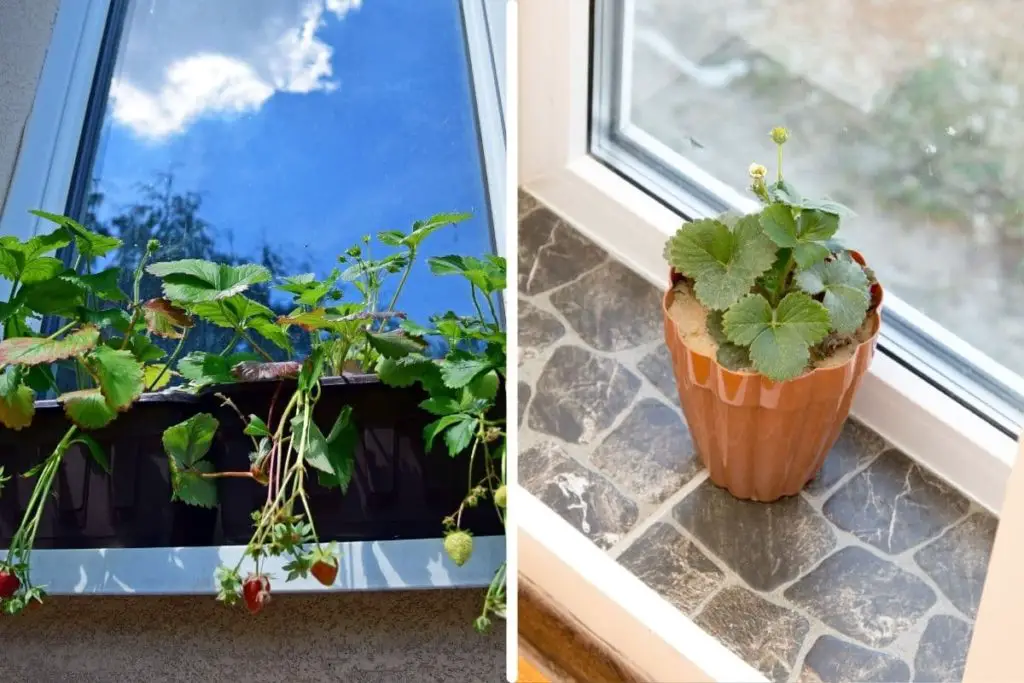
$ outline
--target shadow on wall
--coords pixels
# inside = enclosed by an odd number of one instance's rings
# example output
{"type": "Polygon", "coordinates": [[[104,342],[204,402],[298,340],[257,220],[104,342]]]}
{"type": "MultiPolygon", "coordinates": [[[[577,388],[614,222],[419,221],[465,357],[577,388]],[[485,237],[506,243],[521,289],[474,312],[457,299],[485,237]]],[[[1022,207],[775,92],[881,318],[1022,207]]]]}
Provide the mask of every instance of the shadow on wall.
{"type": "Polygon", "coordinates": [[[257,616],[222,606],[210,596],[168,597],[51,597],[42,608],[18,617],[0,618],[0,680],[76,681],[82,683],[125,683],[174,681],[203,682],[243,680],[253,682],[358,680],[362,683],[494,682],[504,680],[505,635],[501,628],[484,637],[471,628],[480,606],[480,589],[287,595],[275,596],[268,608],[257,616]]]}

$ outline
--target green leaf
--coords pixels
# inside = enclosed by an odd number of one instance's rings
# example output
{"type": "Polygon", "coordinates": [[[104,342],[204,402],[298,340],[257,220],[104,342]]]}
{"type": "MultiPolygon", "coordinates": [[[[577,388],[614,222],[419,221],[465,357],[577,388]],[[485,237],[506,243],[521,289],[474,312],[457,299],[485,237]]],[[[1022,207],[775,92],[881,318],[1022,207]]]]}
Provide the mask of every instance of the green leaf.
{"type": "Polygon", "coordinates": [[[490,363],[485,360],[473,358],[457,360],[444,360],[441,364],[441,375],[446,386],[455,389],[465,387],[479,375],[491,369],[490,363]]]}
{"type": "Polygon", "coordinates": [[[359,440],[359,432],[352,418],[352,411],[350,406],[345,406],[340,412],[327,438],[329,455],[335,478],[343,493],[347,492],[349,486],[355,470],[355,455],[359,440]]]}
{"type": "Polygon", "coordinates": [[[399,324],[399,328],[407,334],[416,337],[421,337],[426,336],[432,333],[430,329],[418,324],[408,319],[404,319],[399,324]]]}
{"type": "Polygon", "coordinates": [[[106,399],[99,388],[95,388],[63,393],[59,398],[69,419],[80,428],[89,430],[102,428],[114,420],[116,413],[108,404],[106,399]]]}
{"type": "Polygon", "coordinates": [[[214,384],[234,383],[236,378],[232,371],[233,367],[240,363],[248,361],[261,361],[260,356],[250,353],[231,354],[223,357],[212,353],[202,352],[192,352],[178,361],[178,372],[189,381],[198,387],[214,384]]]}
{"type": "Polygon", "coordinates": [[[58,360],[75,357],[87,352],[95,347],[99,339],[99,331],[95,326],[87,325],[80,329],[70,333],[61,339],[35,338],[25,337],[6,339],[0,342],[0,365],[35,365],[52,363],[58,360]]]}
{"type": "Polygon", "coordinates": [[[166,296],[174,301],[186,303],[197,303],[222,300],[241,293],[253,285],[269,281],[272,277],[270,271],[262,265],[250,264],[234,266],[196,259],[186,259],[172,262],[155,263],[146,268],[147,272],[163,279],[163,290],[166,296]]]}
{"type": "Polygon", "coordinates": [[[100,299],[110,301],[123,301],[129,297],[120,289],[119,282],[120,268],[112,267],[94,274],[77,275],[73,273],[62,276],[62,278],[80,287],[100,299]]]}
{"type": "Polygon", "coordinates": [[[822,340],[828,333],[830,324],[828,310],[805,293],[794,292],[785,296],[775,311],[764,297],[758,294],[749,295],[728,309],[723,318],[725,333],[732,343],[749,348],[750,358],[755,370],[772,380],[783,381],[799,376],[808,364],[810,346],[822,340]]]}
{"type": "Polygon", "coordinates": [[[246,435],[258,437],[270,436],[271,433],[266,424],[262,419],[254,414],[250,414],[248,422],[243,430],[246,435]]]}
{"type": "Polygon", "coordinates": [[[123,242],[117,238],[98,234],[89,230],[69,217],[37,210],[29,212],[59,225],[66,230],[74,240],[77,249],[86,258],[100,257],[121,246],[123,242]]]}
{"type": "Polygon", "coordinates": [[[219,426],[218,420],[208,413],[199,413],[184,421],[165,430],[162,436],[163,446],[165,451],[173,462],[182,468],[192,467],[206,455],[210,448],[215,433],[219,426]]]}
{"type": "Polygon", "coordinates": [[[459,413],[463,411],[463,407],[461,402],[451,397],[432,397],[425,400],[419,404],[421,408],[436,416],[444,416],[459,413]]]}
{"type": "Polygon", "coordinates": [[[377,239],[385,245],[394,247],[401,246],[402,240],[405,236],[403,232],[395,230],[385,231],[377,233],[377,239]]]}
{"type": "Polygon", "coordinates": [[[748,370],[751,366],[751,362],[747,348],[727,342],[718,347],[716,355],[716,359],[718,363],[727,369],[734,371],[748,370]]]}
{"type": "Polygon", "coordinates": [[[323,373],[326,358],[323,346],[312,350],[310,354],[302,363],[297,382],[298,389],[303,392],[310,392],[319,381],[323,373]]]}
{"type": "Polygon", "coordinates": [[[48,280],[55,277],[64,272],[65,268],[64,262],[59,259],[51,257],[37,257],[26,262],[20,270],[20,279],[23,284],[32,284],[48,280]]]}
{"type": "Polygon", "coordinates": [[[475,418],[470,418],[455,423],[445,431],[444,437],[450,457],[455,457],[466,449],[472,441],[478,429],[478,425],[479,421],[475,418]]]}
{"type": "Polygon", "coordinates": [[[150,333],[166,338],[179,339],[183,336],[183,330],[194,326],[194,322],[185,310],[172,304],[167,298],[154,298],[142,303],[142,309],[147,328],[150,333]]]}
{"type": "Polygon", "coordinates": [[[22,373],[17,368],[9,367],[0,376],[0,423],[9,428],[17,431],[30,425],[35,412],[34,399],[36,393],[22,382],[22,373]]]}
{"type": "Polygon", "coordinates": [[[279,348],[290,352],[292,347],[291,342],[286,331],[272,320],[262,317],[258,317],[249,320],[247,324],[261,336],[279,348]]]}
{"type": "Polygon", "coordinates": [[[725,334],[722,321],[723,315],[723,311],[710,310],[707,314],[706,319],[706,327],[709,334],[719,346],[728,343],[728,339],[725,334]]]}
{"type": "Polygon", "coordinates": [[[859,264],[851,260],[836,259],[831,261],[819,263],[806,270],[799,271],[796,275],[796,283],[804,291],[812,295],[824,293],[823,304],[830,314],[833,329],[842,334],[852,333],[857,330],[863,322],[870,303],[869,285],[867,276],[859,264]]]}
{"type": "Polygon", "coordinates": [[[79,434],[71,443],[79,443],[87,447],[93,459],[108,475],[112,472],[108,457],[98,442],[90,436],[86,434],[79,434]]]}
{"type": "Polygon", "coordinates": [[[412,231],[407,235],[403,236],[401,242],[403,245],[415,248],[428,236],[440,228],[459,223],[465,221],[473,216],[468,213],[441,213],[433,216],[424,221],[418,221],[414,223],[412,231]]]}
{"type": "Polygon", "coordinates": [[[399,332],[366,332],[370,346],[385,358],[390,358],[394,359],[401,358],[411,353],[420,353],[426,348],[426,344],[421,340],[409,337],[399,332]]]}
{"type": "Polygon", "coordinates": [[[77,308],[85,304],[85,290],[78,284],[65,278],[59,277],[27,285],[22,290],[25,305],[33,311],[45,315],[73,315],[77,308]]]}
{"type": "Polygon", "coordinates": [[[381,381],[390,386],[402,388],[412,386],[418,381],[424,384],[441,382],[440,369],[436,362],[417,354],[413,354],[402,358],[394,359],[383,357],[377,362],[376,373],[381,381]]]}
{"type": "Polygon", "coordinates": [[[667,243],[665,258],[676,270],[695,281],[695,296],[708,309],[726,309],[749,292],[758,277],[772,265],[776,256],[776,247],[761,229],[757,216],[744,216],[737,221],[735,228],[731,230],[724,222],[714,219],[704,219],[684,225],[667,243]]]}
{"type": "Polygon", "coordinates": [[[831,252],[826,244],[839,228],[839,219],[837,215],[815,210],[807,209],[800,211],[799,216],[795,217],[790,206],[783,204],[772,204],[762,211],[760,221],[766,235],[782,248],[791,249],[798,266],[804,268],[824,260],[831,252]]]}
{"type": "Polygon", "coordinates": [[[841,204],[827,199],[819,200],[804,197],[791,183],[780,181],[767,187],[770,198],[774,201],[798,209],[807,209],[821,211],[839,216],[848,216],[853,215],[853,211],[841,204]]]}
{"type": "Polygon", "coordinates": [[[170,462],[170,467],[172,490],[172,499],[190,505],[207,508],[212,508],[216,507],[218,500],[216,483],[213,479],[205,478],[201,474],[208,474],[213,472],[213,465],[208,461],[201,461],[188,469],[181,468],[172,458],[170,462]]]}
{"type": "Polygon", "coordinates": [[[155,365],[146,365],[143,370],[144,384],[147,391],[158,391],[167,385],[170,381],[173,375],[169,369],[165,371],[166,364],[157,364],[155,365]],[[154,383],[159,377],[159,381],[156,385],[154,383]]]}
{"type": "Polygon", "coordinates": [[[85,322],[96,326],[102,329],[109,327],[123,334],[127,332],[131,321],[131,319],[127,312],[118,308],[96,310],[80,307],[75,316],[85,322]]]}
{"type": "Polygon", "coordinates": [[[128,409],[144,390],[142,366],[129,350],[115,350],[105,346],[100,346],[90,353],[86,360],[88,366],[98,378],[100,387],[110,407],[120,412],[128,409]]]}
{"type": "Polygon", "coordinates": [[[445,416],[427,425],[423,431],[423,435],[426,451],[430,451],[437,436],[444,431],[453,425],[464,422],[474,422],[472,416],[461,414],[449,415],[445,416]]]}
{"type": "Polygon", "coordinates": [[[310,419],[308,433],[305,427],[305,417],[303,413],[299,413],[292,418],[290,423],[296,450],[302,450],[305,462],[311,466],[328,474],[334,474],[328,451],[328,445],[326,439],[314,421],[310,419]]]}
{"type": "MultiPolygon", "coordinates": [[[[150,363],[164,358],[167,354],[162,348],[151,341],[150,338],[143,334],[133,334],[129,340],[128,349],[137,360],[141,363],[150,363]]],[[[118,339],[111,339],[109,345],[113,348],[119,348],[122,340],[118,339]]]]}
{"type": "Polygon", "coordinates": [[[193,314],[217,326],[228,328],[246,327],[248,322],[251,318],[260,317],[271,319],[275,317],[275,313],[269,308],[240,294],[216,301],[191,304],[189,308],[193,314]]]}

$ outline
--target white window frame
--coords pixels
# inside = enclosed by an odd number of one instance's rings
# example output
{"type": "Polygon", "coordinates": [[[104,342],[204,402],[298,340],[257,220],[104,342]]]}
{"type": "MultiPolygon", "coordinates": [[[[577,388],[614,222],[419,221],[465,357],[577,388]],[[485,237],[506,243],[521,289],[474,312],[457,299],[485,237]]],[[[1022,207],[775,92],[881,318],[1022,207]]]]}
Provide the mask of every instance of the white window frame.
{"type": "MultiPolygon", "coordinates": [[[[26,238],[36,234],[42,221],[28,214],[31,209],[65,213],[92,88],[104,42],[108,17],[119,0],[61,0],[10,189],[0,216],[0,233],[26,238]]],[[[51,594],[138,595],[217,593],[214,571],[219,563],[238,561],[244,546],[215,546],[198,548],[124,548],[33,551],[33,583],[46,586],[51,594]]],[[[472,559],[463,568],[455,567],[444,552],[441,538],[341,543],[341,572],[332,591],[487,587],[506,556],[504,536],[477,537],[472,559]]],[[[505,37],[505,14],[484,6],[493,0],[460,0],[476,120],[479,127],[481,158],[495,250],[504,256],[507,239],[507,172],[501,86],[504,76],[505,40],[496,46],[494,36],[505,37]]],[[[324,590],[316,581],[289,582],[284,592],[324,590]]],[[[9,283],[0,283],[0,297],[9,294],[9,283]]]]}
{"type": "MultiPolygon", "coordinates": [[[[590,40],[591,0],[518,0],[519,47],[518,52],[518,164],[520,185],[571,224],[658,287],[667,285],[667,269],[662,256],[664,241],[680,227],[680,216],[591,156],[588,149],[591,65],[590,40]]],[[[696,626],[656,594],[649,594],[610,557],[583,543],[586,539],[518,485],[511,500],[512,519],[519,530],[519,570],[641,670],[650,672],[653,680],[765,680],[755,672],[740,673],[741,661],[730,652],[711,649],[707,639],[693,633],[696,626]],[[629,618],[646,629],[646,651],[635,649],[629,618]],[[558,564],[558,573],[546,568],[558,564]]],[[[1017,441],[888,356],[877,353],[854,403],[852,413],[910,456],[998,516],[1017,455],[1017,441]]],[[[1019,633],[1021,628],[1000,630],[1002,625],[1024,626],[1024,597],[1016,586],[1024,546],[1019,538],[1024,525],[1024,504],[1012,507],[1013,523],[1004,515],[990,566],[990,577],[1005,577],[987,582],[970,654],[982,650],[978,639],[1019,633]]],[[[1008,669],[992,664],[986,674],[999,670],[1003,676],[968,680],[1012,680],[1008,669]]],[[[1015,471],[1019,495],[1024,495],[1024,469],[1015,471]]]]}

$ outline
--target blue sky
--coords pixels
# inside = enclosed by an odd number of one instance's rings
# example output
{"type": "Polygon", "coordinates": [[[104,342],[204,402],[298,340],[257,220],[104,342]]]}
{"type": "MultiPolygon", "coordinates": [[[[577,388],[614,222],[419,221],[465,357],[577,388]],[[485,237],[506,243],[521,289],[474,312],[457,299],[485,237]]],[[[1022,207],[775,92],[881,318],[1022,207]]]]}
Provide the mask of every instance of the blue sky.
{"type": "MultiPolygon", "coordinates": [[[[437,234],[424,245],[424,257],[452,253],[480,255],[493,249],[459,2],[455,0],[301,0],[253,2],[249,0],[221,0],[221,7],[207,8],[205,0],[177,0],[173,16],[169,0],[137,0],[119,62],[95,174],[107,198],[100,218],[108,218],[133,199],[138,182],[151,180],[156,172],[174,171],[176,190],[200,191],[205,201],[200,215],[214,225],[223,245],[230,230],[236,254],[255,257],[264,238],[275,248],[306,261],[322,276],[335,264],[335,258],[362,235],[386,229],[408,229],[413,221],[439,212],[469,211],[474,218],[437,234]]],[[[468,287],[455,278],[433,278],[422,261],[413,272],[400,308],[421,319],[436,311],[472,312],[468,287]]]]}

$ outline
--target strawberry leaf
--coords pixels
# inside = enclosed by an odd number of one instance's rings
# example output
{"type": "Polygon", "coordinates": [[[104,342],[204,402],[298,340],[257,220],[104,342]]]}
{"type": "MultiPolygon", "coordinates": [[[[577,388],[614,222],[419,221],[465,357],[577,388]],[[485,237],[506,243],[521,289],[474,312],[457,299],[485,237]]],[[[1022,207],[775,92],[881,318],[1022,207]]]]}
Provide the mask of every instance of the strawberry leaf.
{"type": "Polygon", "coordinates": [[[193,327],[194,323],[190,315],[183,309],[172,304],[167,298],[154,298],[142,303],[142,309],[147,328],[151,333],[165,338],[180,339],[183,334],[182,330],[193,327]]]}
{"type": "Polygon", "coordinates": [[[162,436],[163,447],[172,462],[182,469],[193,467],[206,455],[210,448],[215,433],[219,426],[218,420],[208,413],[200,413],[188,419],[165,430],[162,436]]]}
{"type": "Polygon", "coordinates": [[[412,231],[401,239],[401,244],[410,247],[415,248],[428,236],[440,228],[459,223],[471,218],[471,214],[467,213],[444,213],[437,214],[423,221],[416,221],[413,225],[412,231]]]}
{"type": "Polygon", "coordinates": [[[84,257],[89,258],[100,257],[121,246],[123,242],[117,238],[99,234],[91,231],[72,219],[64,216],[33,209],[30,213],[59,225],[63,228],[74,241],[77,249],[84,257]]]}
{"type": "Polygon", "coordinates": [[[146,267],[147,272],[163,279],[163,289],[165,296],[173,301],[185,303],[197,303],[223,300],[243,292],[251,286],[269,281],[271,277],[270,271],[262,265],[250,264],[234,266],[196,259],[185,259],[179,261],[156,263],[146,267]]]}
{"type": "Polygon", "coordinates": [[[279,348],[291,352],[291,342],[285,329],[269,318],[257,317],[249,320],[248,325],[260,335],[272,343],[279,348]]]}
{"type": "Polygon", "coordinates": [[[87,365],[97,377],[102,392],[111,408],[119,412],[126,411],[141,394],[144,388],[142,366],[129,350],[114,350],[107,346],[100,346],[90,353],[86,360],[87,365]]]}
{"type": "Polygon", "coordinates": [[[158,391],[168,384],[173,376],[173,373],[169,370],[165,364],[157,364],[153,365],[145,365],[143,369],[143,374],[144,384],[147,391],[158,391]]]}
{"type": "Polygon", "coordinates": [[[748,349],[744,347],[727,342],[719,346],[716,355],[716,359],[718,363],[727,369],[734,371],[738,371],[747,369],[751,367],[751,362],[748,349]]]}
{"type": "Polygon", "coordinates": [[[200,387],[212,384],[229,384],[238,381],[231,369],[240,363],[260,360],[259,356],[249,353],[231,354],[227,356],[221,356],[211,353],[197,351],[191,353],[179,360],[178,365],[178,372],[195,386],[200,387]]]}
{"type": "Polygon", "coordinates": [[[72,271],[62,277],[62,279],[73,284],[103,300],[112,301],[122,301],[128,298],[119,286],[120,268],[112,267],[94,274],[77,275],[72,271]]]}
{"type": "Polygon", "coordinates": [[[764,233],[756,216],[744,216],[737,221],[733,230],[722,220],[705,219],[686,224],[666,244],[666,259],[674,269],[695,281],[694,292],[697,298],[706,308],[717,310],[728,308],[751,290],[758,277],[771,267],[776,257],[776,246],[764,233]]]}
{"type": "Polygon", "coordinates": [[[102,428],[114,420],[116,413],[108,404],[106,399],[99,388],[94,388],[64,393],[59,398],[69,419],[80,428],[89,430],[102,428]]]}
{"type": "Polygon", "coordinates": [[[399,332],[366,332],[370,346],[385,358],[397,359],[406,356],[411,353],[420,353],[426,348],[426,344],[421,340],[409,337],[399,332]]]}
{"type": "Polygon", "coordinates": [[[458,414],[454,415],[447,415],[427,425],[423,431],[423,436],[427,451],[430,451],[437,436],[452,426],[458,424],[465,422],[472,422],[474,418],[465,414],[458,414]]]}
{"type": "Polygon", "coordinates": [[[771,185],[767,189],[770,197],[774,202],[798,209],[806,209],[825,212],[838,216],[850,216],[854,213],[851,209],[837,202],[826,199],[819,200],[805,197],[791,183],[780,181],[771,185]]]}
{"type": "Polygon", "coordinates": [[[30,425],[35,412],[34,400],[35,392],[29,387],[22,383],[22,373],[16,368],[8,367],[0,377],[0,423],[9,428],[17,431],[30,425]]]}
{"type": "Polygon", "coordinates": [[[793,255],[799,267],[806,268],[825,259],[831,252],[826,244],[839,228],[839,219],[837,215],[821,211],[808,209],[801,210],[798,216],[794,216],[794,211],[790,206],[783,204],[771,204],[760,213],[760,223],[766,235],[779,247],[793,250],[793,255]]]}
{"type": "Polygon", "coordinates": [[[273,318],[274,312],[267,307],[242,295],[238,294],[224,299],[210,302],[200,302],[189,306],[192,313],[201,318],[215,325],[227,328],[246,327],[250,319],[257,317],[273,318]]]}
{"type": "Polygon", "coordinates": [[[170,462],[170,469],[172,489],[172,501],[179,501],[189,505],[206,508],[215,508],[218,501],[216,482],[212,479],[203,477],[202,475],[212,473],[214,468],[210,461],[201,461],[186,469],[178,466],[172,458],[170,462]]]}
{"type": "Polygon", "coordinates": [[[469,418],[461,421],[457,422],[447,429],[444,435],[445,442],[447,446],[450,457],[455,457],[465,450],[470,445],[478,428],[478,419],[474,418],[469,418]]]}
{"type": "Polygon", "coordinates": [[[827,262],[819,263],[806,270],[799,271],[796,275],[796,283],[805,292],[812,295],[824,294],[823,303],[831,318],[832,326],[838,333],[847,334],[856,331],[863,322],[870,302],[868,278],[861,266],[851,260],[837,259],[827,262]]]}
{"type": "Polygon", "coordinates": [[[443,361],[440,366],[442,379],[447,387],[457,389],[467,386],[479,375],[491,369],[490,363],[483,359],[469,358],[468,359],[448,360],[443,361]]]}
{"type": "Polygon", "coordinates": [[[99,339],[99,331],[95,326],[87,325],[59,339],[24,337],[6,339],[0,343],[0,365],[35,365],[46,364],[81,355],[96,347],[99,339]]]}
{"type": "Polygon", "coordinates": [[[728,309],[723,317],[724,330],[731,343],[749,348],[750,358],[755,370],[772,380],[783,381],[794,378],[803,372],[810,358],[809,347],[824,338],[828,333],[830,325],[829,313],[824,306],[802,292],[787,294],[774,311],[767,299],[758,294],[748,295],[728,309]]]}
{"type": "Polygon", "coordinates": [[[90,436],[86,434],[79,434],[70,444],[79,443],[86,446],[90,453],[93,459],[107,474],[111,474],[111,467],[108,457],[98,442],[90,436]]]}
{"type": "Polygon", "coordinates": [[[434,385],[441,384],[440,369],[437,363],[419,354],[412,354],[401,358],[394,359],[383,357],[377,363],[376,372],[382,382],[392,387],[407,387],[412,386],[417,382],[434,385]]]}

